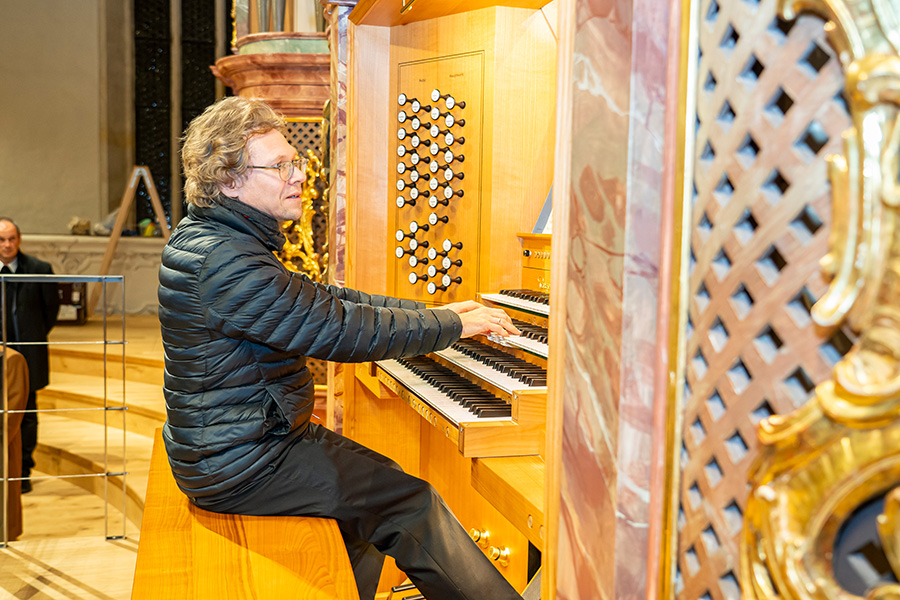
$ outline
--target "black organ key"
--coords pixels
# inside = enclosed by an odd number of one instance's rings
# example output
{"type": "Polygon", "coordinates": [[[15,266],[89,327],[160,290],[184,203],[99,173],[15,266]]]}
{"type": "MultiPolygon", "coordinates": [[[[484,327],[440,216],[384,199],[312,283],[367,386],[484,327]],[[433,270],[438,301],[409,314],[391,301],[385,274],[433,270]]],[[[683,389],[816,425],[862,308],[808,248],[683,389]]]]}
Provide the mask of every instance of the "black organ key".
{"type": "Polygon", "coordinates": [[[511,417],[511,406],[487,391],[442,365],[426,357],[397,359],[404,366],[475,415],[483,417],[511,417]]]}
{"type": "Polygon", "coordinates": [[[479,341],[466,338],[452,345],[452,348],[486,365],[511,376],[531,386],[546,386],[547,376],[545,369],[514,356],[505,353],[479,341]]]}
{"type": "Polygon", "coordinates": [[[512,323],[522,332],[522,336],[537,341],[544,343],[548,343],[548,330],[544,327],[518,320],[519,319],[512,319],[512,323]]]}
{"type": "Polygon", "coordinates": [[[542,304],[549,305],[550,298],[549,293],[523,289],[510,289],[508,290],[500,290],[500,294],[506,295],[510,297],[526,300],[542,304]]]}

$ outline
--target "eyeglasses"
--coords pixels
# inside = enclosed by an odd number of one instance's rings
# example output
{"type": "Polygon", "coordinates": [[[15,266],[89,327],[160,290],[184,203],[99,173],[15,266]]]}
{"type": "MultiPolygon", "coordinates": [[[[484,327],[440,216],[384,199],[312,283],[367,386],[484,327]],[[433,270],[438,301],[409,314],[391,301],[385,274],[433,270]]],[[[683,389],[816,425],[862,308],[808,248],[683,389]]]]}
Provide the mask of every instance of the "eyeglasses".
{"type": "Polygon", "coordinates": [[[294,167],[304,172],[309,159],[305,158],[298,158],[280,163],[274,166],[248,166],[252,169],[260,169],[277,170],[280,177],[285,182],[290,179],[294,172],[294,167]]]}

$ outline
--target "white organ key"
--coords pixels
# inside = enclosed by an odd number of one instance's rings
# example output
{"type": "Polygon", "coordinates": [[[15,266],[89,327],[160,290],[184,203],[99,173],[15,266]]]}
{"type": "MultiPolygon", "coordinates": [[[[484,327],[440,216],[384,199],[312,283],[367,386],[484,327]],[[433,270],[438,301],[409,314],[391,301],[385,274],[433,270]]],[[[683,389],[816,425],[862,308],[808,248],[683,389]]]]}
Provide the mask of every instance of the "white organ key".
{"type": "Polygon", "coordinates": [[[458,366],[468,372],[475,374],[505,393],[512,395],[513,391],[526,389],[533,390],[546,389],[546,386],[530,386],[516,378],[501,372],[467,355],[452,348],[448,348],[434,353],[447,361],[458,366]]]}
{"type": "Polygon", "coordinates": [[[549,358],[549,349],[548,344],[522,336],[517,336],[511,335],[506,337],[490,336],[492,340],[497,341],[508,346],[521,348],[537,356],[544,358],[549,358]]]}
{"type": "Polygon", "coordinates": [[[533,301],[516,298],[502,294],[496,293],[481,294],[482,298],[496,304],[519,309],[530,313],[549,317],[550,309],[548,305],[543,304],[533,301]]]}
{"type": "Polygon", "coordinates": [[[395,360],[386,360],[375,363],[386,373],[401,383],[410,391],[446,419],[458,427],[460,423],[481,422],[497,422],[512,421],[512,417],[478,417],[432,385],[395,360]]]}

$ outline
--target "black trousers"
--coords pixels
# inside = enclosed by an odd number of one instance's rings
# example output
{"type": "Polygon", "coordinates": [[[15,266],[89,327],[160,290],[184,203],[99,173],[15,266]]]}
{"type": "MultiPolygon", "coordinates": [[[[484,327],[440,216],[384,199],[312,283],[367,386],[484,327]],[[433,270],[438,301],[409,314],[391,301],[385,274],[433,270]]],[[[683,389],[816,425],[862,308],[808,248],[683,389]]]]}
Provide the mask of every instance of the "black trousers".
{"type": "MultiPolygon", "coordinates": [[[[38,418],[36,412],[25,412],[23,416],[21,424],[22,456],[22,477],[29,477],[32,469],[35,464],[33,458],[33,453],[37,444],[38,418]]],[[[29,391],[26,406],[26,410],[32,411],[36,410],[36,391],[29,391]]]]}
{"type": "Polygon", "coordinates": [[[310,423],[308,434],[295,440],[281,455],[246,484],[221,496],[194,499],[197,506],[214,512],[255,515],[290,515],[324,517],[336,520],[345,540],[361,600],[374,599],[384,556],[389,554],[428,600],[522,600],[519,595],[475,544],[432,486],[426,482],[403,472],[395,462],[323,427],[310,423]]]}

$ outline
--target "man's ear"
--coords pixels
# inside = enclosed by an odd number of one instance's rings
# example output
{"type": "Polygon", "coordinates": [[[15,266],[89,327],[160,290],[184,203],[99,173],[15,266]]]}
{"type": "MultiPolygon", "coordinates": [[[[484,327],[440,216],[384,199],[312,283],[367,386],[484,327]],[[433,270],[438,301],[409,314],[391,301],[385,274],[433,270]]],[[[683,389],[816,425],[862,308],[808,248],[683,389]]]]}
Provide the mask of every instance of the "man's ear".
{"type": "Polygon", "coordinates": [[[233,179],[226,183],[218,183],[217,186],[222,194],[231,198],[238,198],[242,186],[242,182],[235,179],[233,179]]]}

